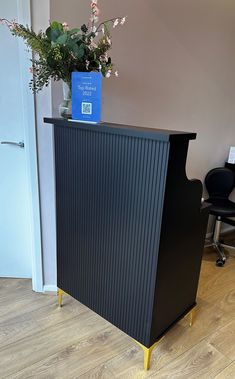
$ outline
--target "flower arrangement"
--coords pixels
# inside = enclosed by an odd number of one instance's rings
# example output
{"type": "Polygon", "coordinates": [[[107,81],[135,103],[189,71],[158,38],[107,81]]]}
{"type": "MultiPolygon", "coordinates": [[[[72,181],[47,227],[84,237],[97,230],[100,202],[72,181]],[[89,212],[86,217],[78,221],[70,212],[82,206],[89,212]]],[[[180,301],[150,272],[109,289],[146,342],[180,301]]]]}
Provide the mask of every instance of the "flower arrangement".
{"type": "Polygon", "coordinates": [[[41,31],[35,33],[32,28],[27,25],[25,26],[14,21],[9,21],[5,19],[0,19],[0,22],[6,24],[14,36],[21,37],[26,43],[33,53],[32,66],[29,70],[33,73],[33,78],[30,83],[30,87],[34,93],[40,91],[44,86],[48,86],[51,78],[57,81],[61,79],[71,87],[71,72],[76,71],[88,72],[92,71],[101,72],[103,76],[108,78],[112,75],[118,76],[118,72],[114,70],[114,65],[108,53],[112,45],[110,29],[111,27],[115,28],[119,25],[123,25],[126,21],[126,17],[119,17],[98,23],[100,11],[96,0],[91,1],[91,15],[88,24],[84,24],[79,28],[70,29],[67,23],[61,23],[57,21],[52,21],[45,32],[41,31]]]}

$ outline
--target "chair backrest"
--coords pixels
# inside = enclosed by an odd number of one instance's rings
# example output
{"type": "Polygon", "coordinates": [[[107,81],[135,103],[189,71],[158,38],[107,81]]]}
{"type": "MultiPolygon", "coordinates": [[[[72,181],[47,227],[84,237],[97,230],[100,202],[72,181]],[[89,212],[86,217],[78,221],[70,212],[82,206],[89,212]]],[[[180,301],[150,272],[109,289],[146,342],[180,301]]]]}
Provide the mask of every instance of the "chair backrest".
{"type": "Polygon", "coordinates": [[[235,174],[231,170],[227,168],[222,167],[220,168],[216,168],[209,171],[206,176],[205,180],[205,184],[210,198],[224,199],[228,198],[234,187],[235,183],[235,174]]]}

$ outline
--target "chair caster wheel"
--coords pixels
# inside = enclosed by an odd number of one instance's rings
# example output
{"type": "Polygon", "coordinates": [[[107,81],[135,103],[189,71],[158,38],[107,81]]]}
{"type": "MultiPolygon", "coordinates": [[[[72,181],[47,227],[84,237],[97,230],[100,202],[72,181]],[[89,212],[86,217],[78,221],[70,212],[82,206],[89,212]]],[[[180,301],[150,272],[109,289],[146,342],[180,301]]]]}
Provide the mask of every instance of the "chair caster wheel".
{"type": "Polygon", "coordinates": [[[225,260],[221,259],[217,259],[216,264],[218,267],[223,267],[225,263],[225,260]]]}

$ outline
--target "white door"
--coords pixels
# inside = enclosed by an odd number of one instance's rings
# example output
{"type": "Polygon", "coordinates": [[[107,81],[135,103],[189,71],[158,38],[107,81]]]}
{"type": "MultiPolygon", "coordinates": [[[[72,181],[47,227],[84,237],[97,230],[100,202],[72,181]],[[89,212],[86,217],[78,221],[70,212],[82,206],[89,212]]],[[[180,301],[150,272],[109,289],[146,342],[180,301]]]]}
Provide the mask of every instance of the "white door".
{"type": "MultiPolygon", "coordinates": [[[[0,277],[32,278],[31,236],[30,201],[30,196],[26,154],[25,144],[25,114],[23,110],[23,86],[27,86],[28,83],[23,82],[22,71],[22,54],[27,54],[26,49],[18,38],[12,36],[6,26],[0,24],[0,134],[0,277]]],[[[19,18],[21,13],[20,4],[20,0],[0,0],[0,18],[22,22],[19,18]]]]}

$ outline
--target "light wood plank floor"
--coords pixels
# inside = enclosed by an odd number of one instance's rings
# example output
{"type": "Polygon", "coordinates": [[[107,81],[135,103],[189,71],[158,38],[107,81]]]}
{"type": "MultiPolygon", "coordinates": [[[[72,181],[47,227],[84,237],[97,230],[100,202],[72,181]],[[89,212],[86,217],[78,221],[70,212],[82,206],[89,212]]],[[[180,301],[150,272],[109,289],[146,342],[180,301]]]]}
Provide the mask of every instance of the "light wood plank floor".
{"type": "Polygon", "coordinates": [[[215,267],[216,254],[209,248],[205,252],[202,266],[198,296],[198,308],[197,317],[192,328],[188,327],[188,322],[186,318],[180,322],[167,334],[153,353],[150,372],[146,372],[142,369],[143,357],[141,349],[135,344],[133,340],[88,309],[68,296],[64,296],[64,306],[60,309],[57,305],[57,300],[55,295],[32,293],[30,280],[0,279],[0,378],[23,379],[30,378],[39,379],[105,378],[103,379],[121,378],[125,379],[132,378],[184,379],[198,378],[235,379],[235,256],[231,254],[225,266],[221,268],[215,267]]]}

